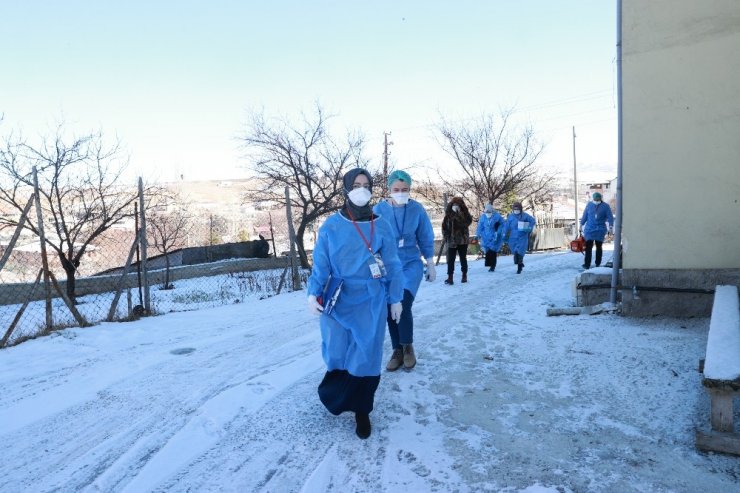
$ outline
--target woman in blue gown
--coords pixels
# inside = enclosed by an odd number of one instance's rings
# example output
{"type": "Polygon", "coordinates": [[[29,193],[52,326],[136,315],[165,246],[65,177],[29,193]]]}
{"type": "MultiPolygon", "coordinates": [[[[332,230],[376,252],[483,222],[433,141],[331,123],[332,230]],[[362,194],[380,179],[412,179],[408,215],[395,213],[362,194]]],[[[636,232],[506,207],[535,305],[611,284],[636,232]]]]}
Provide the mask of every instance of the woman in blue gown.
{"type": "Polygon", "coordinates": [[[329,217],[320,228],[313,254],[313,268],[308,283],[308,305],[311,312],[319,315],[322,340],[322,354],[327,370],[318,390],[320,400],[332,414],[337,415],[347,411],[355,413],[357,435],[363,439],[370,436],[371,430],[369,415],[374,405],[374,395],[379,383],[387,313],[396,321],[401,319],[403,291],[401,265],[398,258],[396,237],[388,222],[374,215],[370,201],[372,194],[372,177],[366,169],[356,168],[347,172],[343,178],[345,204],[339,212],[329,217]],[[336,300],[332,307],[329,303],[330,299],[336,300]],[[328,285],[331,292],[324,293],[328,285]]]}

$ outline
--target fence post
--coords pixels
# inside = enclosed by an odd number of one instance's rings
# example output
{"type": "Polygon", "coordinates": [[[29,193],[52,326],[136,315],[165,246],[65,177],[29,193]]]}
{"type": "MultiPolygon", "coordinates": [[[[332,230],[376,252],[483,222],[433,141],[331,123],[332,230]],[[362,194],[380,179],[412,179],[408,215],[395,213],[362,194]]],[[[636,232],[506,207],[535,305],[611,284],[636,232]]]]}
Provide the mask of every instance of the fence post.
{"type": "Polygon", "coordinates": [[[141,264],[143,277],[144,299],[144,308],[145,314],[149,315],[151,313],[150,294],[150,289],[148,280],[147,259],[147,237],[146,218],[144,202],[143,180],[140,176],[138,181],[139,199],[139,203],[141,226],[140,242],[141,246],[141,264]]]}
{"type": "Polygon", "coordinates": [[[289,186],[285,186],[286,212],[288,225],[290,249],[290,263],[292,275],[293,286],[293,290],[296,291],[301,289],[300,280],[296,263],[295,234],[292,219],[292,215],[289,186]]]}
{"type": "Polygon", "coordinates": [[[47,333],[51,331],[53,324],[51,296],[51,287],[48,262],[46,251],[43,217],[41,206],[37,172],[37,168],[33,166],[33,174],[35,201],[37,215],[39,238],[42,261],[45,295],[45,311],[46,315],[45,324],[46,322],[45,331],[47,333]]]}

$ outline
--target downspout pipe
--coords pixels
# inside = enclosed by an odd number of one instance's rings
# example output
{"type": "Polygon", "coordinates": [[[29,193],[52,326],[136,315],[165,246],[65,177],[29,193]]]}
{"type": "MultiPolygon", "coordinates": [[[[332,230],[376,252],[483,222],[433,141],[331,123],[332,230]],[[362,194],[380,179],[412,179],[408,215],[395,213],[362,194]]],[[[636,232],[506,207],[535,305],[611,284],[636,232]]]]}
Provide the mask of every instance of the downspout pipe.
{"type": "Polygon", "coordinates": [[[619,274],[622,267],[621,257],[623,210],[622,178],[623,144],[622,87],[622,0],[617,0],[616,51],[617,103],[617,130],[618,134],[617,151],[617,171],[616,208],[614,248],[614,256],[612,270],[610,297],[610,303],[616,305],[619,282],[619,274]]]}

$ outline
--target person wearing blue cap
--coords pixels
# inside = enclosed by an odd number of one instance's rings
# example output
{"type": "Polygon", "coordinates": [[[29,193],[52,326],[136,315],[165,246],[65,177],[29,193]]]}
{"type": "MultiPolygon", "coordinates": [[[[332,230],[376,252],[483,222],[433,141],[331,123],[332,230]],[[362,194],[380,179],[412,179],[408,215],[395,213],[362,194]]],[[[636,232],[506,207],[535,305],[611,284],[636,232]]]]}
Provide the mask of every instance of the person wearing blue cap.
{"type": "Polygon", "coordinates": [[[581,231],[584,236],[585,241],[585,255],[583,269],[590,269],[591,263],[593,246],[596,245],[595,266],[600,266],[602,258],[602,246],[607,232],[612,232],[614,220],[610,206],[602,202],[602,194],[596,191],[592,196],[592,201],[588,203],[584,211],[580,220],[581,231]]]}
{"type": "Polygon", "coordinates": [[[517,274],[521,274],[524,267],[523,260],[529,245],[529,236],[536,224],[534,217],[523,211],[522,203],[517,201],[512,204],[512,210],[505,221],[502,236],[505,242],[508,243],[510,249],[514,256],[514,262],[517,267],[517,274]]]}
{"type": "Polygon", "coordinates": [[[479,219],[476,234],[478,238],[481,249],[485,257],[485,266],[489,268],[489,272],[494,272],[497,264],[497,252],[500,250],[503,239],[502,230],[503,232],[503,218],[493,207],[489,202],[484,206],[484,212],[479,219]]]}
{"type": "Polygon", "coordinates": [[[424,272],[423,256],[426,260],[426,281],[435,281],[436,275],[434,260],[434,233],[430,219],[422,204],[410,198],[412,180],[409,174],[402,170],[394,170],[388,177],[387,182],[390,198],[380,202],[375,206],[374,211],[389,222],[396,238],[399,258],[403,267],[403,295],[401,320],[397,321],[389,316],[387,322],[393,353],[386,366],[387,371],[394,371],[402,366],[406,369],[412,369],[416,363],[416,357],[413,345],[413,335],[414,324],[412,312],[412,305],[418,291],[424,272]]]}
{"type": "Polygon", "coordinates": [[[369,415],[373,408],[375,393],[379,384],[386,322],[388,315],[397,323],[401,320],[403,292],[403,276],[397,250],[397,239],[389,223],[374,214],[370,202],[372,195],[372,177],[366,169],[356,168],[347,172],[343,178],[345,203],[339,212],[328,217],[320,229],[313,253],[313,269],[307,285],[309,312],[320,316],[322,354],[327,370],[318,390],[320,400],[332,414],[338,415],[346,411],[355,413],[356,433],[362,439],[368,438],[372,432],[369,415]]]}

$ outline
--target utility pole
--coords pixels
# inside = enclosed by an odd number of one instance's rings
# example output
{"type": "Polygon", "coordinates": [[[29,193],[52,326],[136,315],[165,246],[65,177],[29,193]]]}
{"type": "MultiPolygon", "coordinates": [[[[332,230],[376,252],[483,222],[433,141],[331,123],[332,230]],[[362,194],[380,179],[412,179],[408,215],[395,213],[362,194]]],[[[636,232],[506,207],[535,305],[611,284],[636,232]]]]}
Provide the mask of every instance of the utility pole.
{"type": "Polygon", "coordinates": [[[389,155],[388,146],[394,143],[388,141],[388,136],[392,134],[389,132],[384,132],[384,141],[383,164],[383,181],[382,185],[383,197],[387,196],[387,189],[388,167],[388,157],[389,155]]]}
{"type": "Polygon", "coordinates": [[[576,145],[575,141],[576,137],[575,128],[573,125],[572,129],[573,141],[573,171],[574,181],[575,215],[575,234],[577,238],[578,232],[578,225],[579,221],[578,212],[578,200],[579,196],[578,187],[577,177],[576,156],[576,145]]]}

